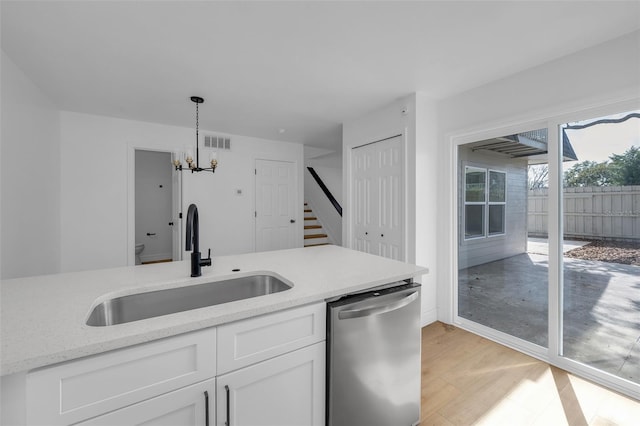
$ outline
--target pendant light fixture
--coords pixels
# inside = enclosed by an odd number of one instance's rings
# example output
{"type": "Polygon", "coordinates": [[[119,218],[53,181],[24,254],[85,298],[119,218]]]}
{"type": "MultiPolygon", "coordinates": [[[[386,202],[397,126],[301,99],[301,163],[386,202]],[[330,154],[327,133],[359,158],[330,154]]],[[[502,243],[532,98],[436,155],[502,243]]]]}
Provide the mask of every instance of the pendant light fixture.
{"type": "Polygon", "coordinates": [[[189,168],[183,168],[181,161],[181,156],[180,152],[174,152],[173,157],[173,164],[176,170],[184,171],[189,169],[192,173],[195,172],[209,171],[215,174],[215,170],[218,164],[217,154],[214,150],[210,154],[210,167],[203,168],[199,166],[199,111],[198,106],[205,101],[202,97],[193,96],[189,99],[196,104],[196,128],[195,163],[193,157],[193,151],[188,148],[184,154],[184,158],[189,168]]]}

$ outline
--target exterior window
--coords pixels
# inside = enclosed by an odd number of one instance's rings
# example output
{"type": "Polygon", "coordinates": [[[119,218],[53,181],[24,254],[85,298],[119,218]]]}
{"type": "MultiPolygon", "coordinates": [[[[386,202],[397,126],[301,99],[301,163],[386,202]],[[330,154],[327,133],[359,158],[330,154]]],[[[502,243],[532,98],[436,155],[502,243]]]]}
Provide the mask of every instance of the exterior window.
{"type": "Polygon", "coordinates": [[[489,177],[488,224],[488,231],[489,235],[505,234],[506,192],[506,173],[492,170],[489,170],[489,177]]]}
{"type": "Polygon", "coordinates": [[[506,173],[498,171],[474,167],[465,167],[464,214],[465,239],[470,239],[503,234],[505,233],[506,206],[506,173]]]}

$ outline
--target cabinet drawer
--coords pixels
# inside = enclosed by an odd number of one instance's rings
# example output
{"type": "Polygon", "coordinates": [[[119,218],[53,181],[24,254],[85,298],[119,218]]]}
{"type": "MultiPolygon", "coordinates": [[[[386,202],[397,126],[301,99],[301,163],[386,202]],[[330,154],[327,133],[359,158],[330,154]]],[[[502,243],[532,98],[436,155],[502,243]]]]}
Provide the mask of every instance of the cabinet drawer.
{"type": "Polygon", "coordinates": [[[139,426],[143,425],[164,426],[200,426],[213,423],[214,414],[215,384],[215,378],[165,394],[80,423],[76,426],[139,426]]]}
{"type": "Polygon", "coordinates": [[[325,302],[313,304],[280,312],[247,319],[218,327],[217,334],[218,344],[217,368],[218,374],[222,374],[325,340],[326,336],[326,327],[325,323],[326,311],[325,302]]]}
{"type": "Polygon", "coordinates": [[[33,371],[27,375],[27,424],[63,425],[78,422],[215,376],[216,329],[210,328],[81,359],[33,371]]]}

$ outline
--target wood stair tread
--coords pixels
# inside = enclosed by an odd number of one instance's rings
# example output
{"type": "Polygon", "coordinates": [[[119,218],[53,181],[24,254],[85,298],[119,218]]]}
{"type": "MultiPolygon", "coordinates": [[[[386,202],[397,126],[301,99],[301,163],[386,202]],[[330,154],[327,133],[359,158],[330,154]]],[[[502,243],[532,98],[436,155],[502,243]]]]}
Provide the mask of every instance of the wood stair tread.
{"type": "Polygon", "coordinates": [[[315,217],[305,217],[304,220],[317,220],[317,218],[315,217]]]}
{"type": "Polygon", "coordinates": [[[306,225],[305,224],[304,229],[320,229],[323,227],[320,225],[306,225]]]}
{"type": "Polygon", "coordinates": [[[304,209],[305,214],[306,213],[309,213],[313,211],[310,209],[304,209]]]}
{"type": "Polygon", "coordinates": [[[304,239],[310,239],[321,238],[325,238],[328,236],[325,234],[309,234],[304,236],[304,239]]]}
{"type": "Polygon", "coordinates": [[[330,245],[330,243],[320,243],[316,244],[310,244],[304,246],[306,247],[313,247],[317,246],[330,245]]]}

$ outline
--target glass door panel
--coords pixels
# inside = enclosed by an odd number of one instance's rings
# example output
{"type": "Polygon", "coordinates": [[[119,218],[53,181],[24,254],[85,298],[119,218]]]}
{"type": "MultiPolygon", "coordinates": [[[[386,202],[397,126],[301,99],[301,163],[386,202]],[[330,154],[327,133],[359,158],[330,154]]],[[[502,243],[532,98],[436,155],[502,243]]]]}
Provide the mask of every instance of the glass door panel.
{"type": "Polygon", "coordinates": [[[563,165],[563,295],[562,356],[575,360],[635,383],[640,383],[640,110],[563,125],[560,131],[565,148],[569,147],[575,154],[572,160],[565,158],[563,165]]]}
{"type": "Polygon", "coordinates": [[[546,202],[548,188],[547,145],[547,130],[542,129],[459,145],[458,150],[458,316],[544,347],[548,346],[548,264],[546,202]]]}

